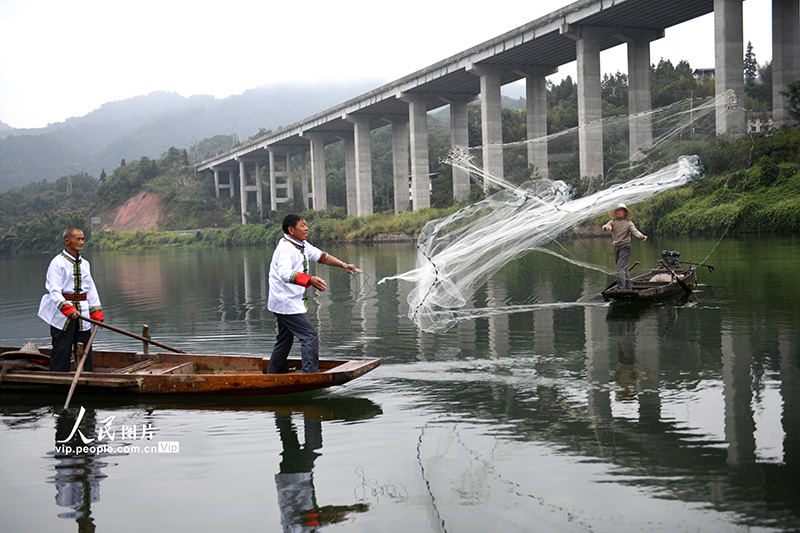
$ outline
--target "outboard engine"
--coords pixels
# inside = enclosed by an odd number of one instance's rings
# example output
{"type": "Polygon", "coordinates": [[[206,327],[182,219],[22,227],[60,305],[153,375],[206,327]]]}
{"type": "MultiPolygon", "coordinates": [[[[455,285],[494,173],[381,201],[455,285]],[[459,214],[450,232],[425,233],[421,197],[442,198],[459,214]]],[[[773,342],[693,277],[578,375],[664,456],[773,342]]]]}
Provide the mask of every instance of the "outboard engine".
{"type": "Polygon", "coordinates": [[[680,253],[676,251],[672,251],[662,250],[661,258],[668,267],[673,268],[680,268],[680,263],[679,256],[680,258],[680,253]]]}

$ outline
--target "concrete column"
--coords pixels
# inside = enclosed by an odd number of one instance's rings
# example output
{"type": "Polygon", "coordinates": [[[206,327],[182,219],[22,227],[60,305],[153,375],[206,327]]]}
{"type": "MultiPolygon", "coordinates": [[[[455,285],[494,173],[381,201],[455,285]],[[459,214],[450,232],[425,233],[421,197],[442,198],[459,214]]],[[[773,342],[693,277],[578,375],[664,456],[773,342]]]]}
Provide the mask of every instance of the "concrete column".
{"type": "Polygon", "coordinates": [[[231,198],[235,197],[234,178],[234,172],[231,168],[225,171],[228,177],[228,183],[219,185],[220,190],[225,189],[229,190],[229,197],[231,198]]]}
{"type": "MultiPolygon", "coordinates": [[[[476,98],[470,95],[462,98],[448,98],[450,109],[451,143],[451,148],[461,147],[468,150],[469,146],[468,115],[468,104],[476,98]]],[[[467,201],[469,196],[470,188],[470,174],[468,170],[462,168],[452,167],[453,197],[456,202],[467,201]]]]}
{"type": "Polygon", "coordinates": [[[486,178],[502,180],[504,176],[502,138],[502,115],[500,75],[502,71],[502,67],[488,66],[476,66],[471,69],[472,73],[480,76],[481,106],[482,150],[484,178],[484,187],[488,186],[486,178]]]}
{"type": "Polygon", "coordinates": [[[643,150],[649,148],[652,144],[652,117],[648,114],[651,110],[650,51],[649,41],[634,41],[628,44],[629,114],[629,137],[631,158],[635,161],[644,157],[643,150]]]}
{"type": "Polygon", "coordinates": [[[628,91],[630,156],[633,161],[638,160],[644,157],[643,151],[652,146],[652,117],[650,113],[652,109],[650,72],[650,42],[664,36],[663,31],[630,30],[625,29],[617,36],[627,44],[629,86],[628,91]]]}
{"type": "Polygon", "coordinates": [[[339,135],[344,144],[345,168],[346,202],[347,212],[348,216],[358,216],[357,178],[356,163],[355,138],[353,132],[346,132],[339,135]]]}
{"type": "Polygon", "coordinates": [[[304,150],[302,152],[301,175],[301,183],[302,199],[304,208],[307,209],[309,208],[308,179],[308,152],[304,150]]]}
{"type": "Polygon", "coordinates": [[[220,196],[219,170],[215,168],[213,170],[214,177],[215,191],[216,198],[219,198],[220,196]]]}
{"type": "Polygon", "coordinates": [[[356,184],[358,216],[362,217],[372,215],[373,211],[372,177],[371,162],[370,131],[370,121],[363,119],[354,120],[355,153],[356,173],[356,184]]]}
{"type": "Polygon", "coordinates": [[[731,102],[726,99],[719,99],[716,108],[716,131],[718,135],[729,133],[735,136],[742,136],[746,131],[746,122],[744,110],[743,48],[743,21],[742,0],[714,0],[715,50],[715,91],[717,97],[726,94],[730,89],[736,96],[736,107],[731,109],[731,102]]]}
{"type": "Polygon", "coordinates": [[[416,97],[408,94],[405,99],[409,102],[411,163],[411,172],[412,176],[411,195],[412,206],[414,211],[430,207],[430,190],[428,140],[427,113],[427,104],[424,97],[416,97]]]}
{"type": "Polygon", "coordinates": [[[556,73],[557,69],[546,67],[529,67],[518,70],[526,77],[526,98],[527,154],[529,167],[534,167],[539,178],[548,179],[548,162],[547,123],[546,76],[556,73]]]}
{"type": "Polygon", "coordinates": [[[269,150],[269,157],[270,179],[270,190],[271,210],[273,211],[277,210],[278,201],[277,200],[277,168],[275,154],[274,150],[269,150]]]}
{"type": "Polygon", "coordinates": [[[246,216],[248,199],[247,198],[247,183],[246,164],[244,160],[239,160],[240,186],[240,197],[241,219],[241,223],[246,226],[247,222],[247,218],[246,216]]]}
{"type": "Polygon", "coordinates": [[[788,85],[800,79],[800,3],[796,0],[772,0],[772,28],[773,50],[772,75],[773,79],[773,121],[775,128],[791,124],[792,120],[788,113],[788,107],[786,99],[781,93],[786,91],[788,85]]]}
{"type": "Polygon", "coordinates": [[[269,149],[270,164],[271,202],[271,206],[272,210],[276,210],[279,204],[289,202],[293,199],[292,181],[291,177],[290,154],[288,151],[269,149]]]}
{"type": "Polygon", "coordinates": [[[546,80],[544,75],[527,75],[526,80],[526,120],[528,142],[527,146],[528,166],[533,166],[539,178],[548,179],[547,128],[546,99],[546,80]]]}
{"type": "Polygon", "coordinates": [[[394,209],[396,214],[408,210],[409,206],[409,189],[408,185],[409,163],[409,141],[408,136],[409,126],[408,121],[402,120],[391,121],[392,139],[392,148],[394,187],[394,209]]]}
{"type": "Polygon", "coordinates": [[[255,187],[257,206],[259,211],[260,219],[263,220],[263,203],[262,180],[262,166],[260,161],[255,161],[255,187]]]}
{"type": "Polygon", "coordinates": [[[310,133],[306,133],[302,136],[310,140],[311,154],[311,167],[312,195],[313,209],[319,211],[326,209],[327,205],[326,173],[325,166],[325,147],[324,136],[320,134],[310,133]]]}
{"type": "Polygon", "coordinates": [[[294,198],[293,182],[291,162],[291,153],[287,150],[285,153],[285,181],[287,189],[287,198],[292,201],[294,198]]]}
{"type": "Polygon", "coordinates": [[[598,35],[589,28],[580,28],[580,38],[576,41],[577,53],[577,75],[578,97],[579,131],[580,171],[582,178],[603,176],[603,155],[602,144],[603,140],[602,121],[600,50],[600,40],[598,35]]]}

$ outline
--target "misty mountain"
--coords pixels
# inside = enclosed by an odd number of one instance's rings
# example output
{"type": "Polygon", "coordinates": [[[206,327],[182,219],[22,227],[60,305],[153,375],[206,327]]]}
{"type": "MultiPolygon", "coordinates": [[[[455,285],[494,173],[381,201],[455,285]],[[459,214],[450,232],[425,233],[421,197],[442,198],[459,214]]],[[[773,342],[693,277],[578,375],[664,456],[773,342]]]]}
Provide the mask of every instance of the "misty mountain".
{"type": "Polygon", "coordinates": [[[82,117],[73,117],[62,122],[35,129],[14,129],[0,121],[0,191],[38,181],[54,181],[63,176],[83,172],[98,177],[104,168],[108,174],[119,166],[122,159],[129,161],[146,156],[153,159],[159,158],[171,147],[182,149],[214,135],[234,135],[242,141],[262,130],[276,130],[364,93],[381,84],[375,81],[365,83],[317,86],[267,85],[246,91],[242,94],[219,99],[206,95],[183,97],[175,93],[157,92],[120,101],[106,103],[96,110],[82,117]]]}

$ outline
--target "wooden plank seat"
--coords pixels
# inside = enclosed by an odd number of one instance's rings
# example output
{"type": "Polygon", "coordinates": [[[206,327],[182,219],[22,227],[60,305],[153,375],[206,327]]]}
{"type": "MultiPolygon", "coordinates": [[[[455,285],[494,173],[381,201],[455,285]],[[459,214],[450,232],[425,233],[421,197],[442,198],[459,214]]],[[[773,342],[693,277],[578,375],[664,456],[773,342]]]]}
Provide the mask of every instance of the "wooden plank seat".
{"type": "Polygon", "coordinates": [[[194,372],[194,366],[192,362],[176,363],[161,362],[153,360],[146,360],[134,364],[114,371],[114,373],[129,374],[189,374],[194,372]]]}

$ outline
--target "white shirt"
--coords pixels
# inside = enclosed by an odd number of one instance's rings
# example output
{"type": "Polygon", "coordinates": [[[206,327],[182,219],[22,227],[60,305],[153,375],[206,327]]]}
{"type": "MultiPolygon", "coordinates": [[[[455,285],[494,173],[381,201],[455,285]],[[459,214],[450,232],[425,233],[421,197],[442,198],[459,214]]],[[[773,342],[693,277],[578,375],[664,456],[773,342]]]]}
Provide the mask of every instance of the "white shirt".
{"type": "MultiPolygon", "coordinates": [[[[73,306],[84,316],[88,316],[94,311],[101,308],[101,305],[97,289],[92,277],[89,262],[79,255],[77,260],[65,250],[53,258],[47,270],[45,286],[47,293],[41,298],[38,314],[46,323],[59,329],[64,329],[68,318],[59,310],[67,303],[73,306]],[[61,293],[74,294],[87,294],[87,299],[83,301],[67,301],[61,293]]],[[[85,321],[80,321],[81,329],[86,330],[91,329],[91,324],[85,321]]]]}
{"type": "Polygon", "coordinates": [[[324,264],[327,254],[306,241],[302,243],[285,234],[283,238],[278,242],[271,261],[269,275],[269,285],[268,308],[271,312],[282,314],[301,314],[307,312],[307,306],[304,300],[306,286],[297,283],[303,279],[302,274],[309,274],[307,265],[311,260],[324,264]],[[304,259],[306,263],[305,270],[303,265],[304,259]]]}

